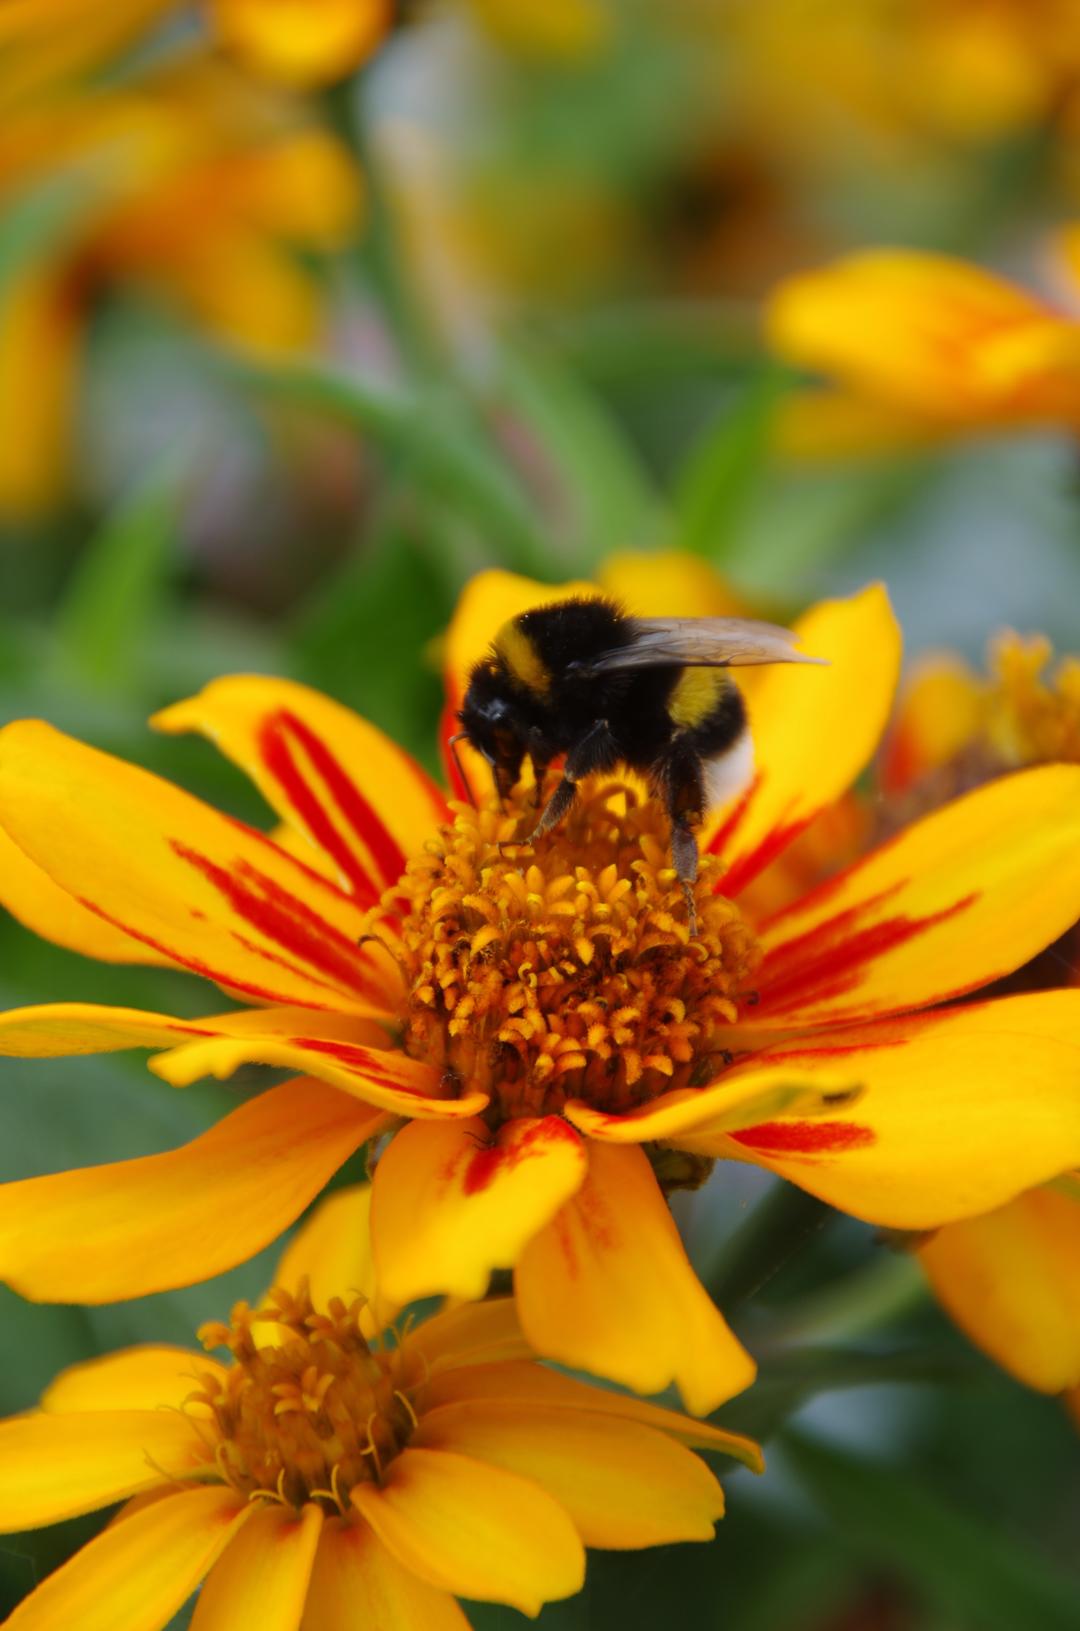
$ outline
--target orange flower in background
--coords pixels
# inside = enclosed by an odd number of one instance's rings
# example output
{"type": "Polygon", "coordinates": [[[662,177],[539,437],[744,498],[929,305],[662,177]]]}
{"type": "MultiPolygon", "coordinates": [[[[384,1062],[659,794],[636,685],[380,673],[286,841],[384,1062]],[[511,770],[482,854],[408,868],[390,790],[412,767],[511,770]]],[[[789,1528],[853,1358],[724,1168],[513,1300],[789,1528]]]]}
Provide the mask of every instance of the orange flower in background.
{"type": "Polygon", "coordinates": [[[116,289],[147,296],[219,339],[272,351],[310,347],[318,337],[325,297],[321,284],[297,253],[339,251],[357,231],[361,181],[345,145],[222,69],[197,65],[157,76],[129,90],[57,97],[9,118],[0,132],[0,195],[9,209],[38,196],[44,186],[69,188],[71,204],[58,227],[16,262],[0,303],[0,417],[13,431],[0,442],[0,513],[33,511],[50,503],[65,483],[85,336],[103,295],[116,289]]]}
{"type": "Polygon", "coordinates": [[[337,1192],[313,1214],[283,1255],[275,1286],[256,1309],[239,1303],[228,1324],[212,1323],[198,1333],[206,1350],[227,1350],[224,1360],[176,1347],[143,1346],[73,1366],[47,1388],[40,1409],[0,1423],[0,1530],[23,1530],[125,1501],[115,1520],[31,1593],[5,1623],[19,1631],[63,1625],[112,1631],[119,1622],[159,1631],[204,1579],[192,1623],[200,1631],[224,1631],[256,1622],[270,1601],[279,1631],[331,1631],[361,1622],[419,1631],[468,1631],[454,1595],[512,1604],[528,1614],[581,1588],[587,1545],[624,1549],[710,1538],[725,1505],[720,1484],[688,1445],[723,1452],[761,1471],[760,1451],[752,1441],[549,1371],[528,1352],[509,1299],[447,1311],[392,1335],[379,1325],[368,1244],[369,1190],[364,1186],[337,1192]]]}
{"type": "MultiPolygon", "coordinates": [[[[525,856],[498,843],[515,835],[515,809],[450,807],[428,778],[374,728],[299,685],[251,676],[223,680],[157,718],[164,730],[200,730],[250,773],[285,826],[280,842],[220,815],[162,781],[30,721],[0,732],[0,827],[6,833],[5,898],[30,926],[94,956],[167,962],[200,974],[249,1006],[196,1019],[70,1003],[11,1012],[0,1019],[3,1051],[52,1056],[138,1046],[157,1049],[151,1068],[175,1086],[256,1061],[304,1073],[244,1104],[187,1147],[164,1155],[19,1182],[0,1189],[0,1274],[30,1298],[105,1302],[203,1278],[248,1257],[281,1231],[358,1145],[393,1131],[374,1168],[373,1246],[381,1293],[396,1305],[433,1292],[480,1298],[493,1271],[512,1267],[521,1326],[536,1351],[650,1393],[675,1380],[692,1411],[703,1414],[751,1380],[753,1365],[692,1273],[658,1183],[702,1176],[717,1156],[763,1165],[862,1219],[917,1230],[988,1211],[1080,1161],[1080,992],[942,1007],[1019,967],[1080,916],[1080,768],[1052,765],[997,782],[939,811],[785,910],[763,921],[741,908],[749,883],[843,792],[871,757],[889,710],[900,651],[886,596],[877,589],[814,608],[798,625],[804,649],[831,660],[827,669],[761,670],[744,684],[759,764],[751,790],[710,824],[697,898],[701,934],[691,939],[662,816],[631,782],[593,786],[565,826],[525,856]]],[[[450,706],[502,620],[564,591],[489,572],[466,592],[448,640],[450,706]]]]}
{"type": "Polygon", "coordinates": [[[793,275],[777,285],[767,305],[765,317],[768,345],[784,361],[826,376],[830,386],[793,395],[782,410],[777,431],[780,449],[799,456],[857,453],[945,440],[968,434],[1024,426],[1080,429],[1080,321],[1057,311],[1036,296],[979,267],[949,257],[898,250],[875,250],[848,256],[817,270],[793,275]]]}

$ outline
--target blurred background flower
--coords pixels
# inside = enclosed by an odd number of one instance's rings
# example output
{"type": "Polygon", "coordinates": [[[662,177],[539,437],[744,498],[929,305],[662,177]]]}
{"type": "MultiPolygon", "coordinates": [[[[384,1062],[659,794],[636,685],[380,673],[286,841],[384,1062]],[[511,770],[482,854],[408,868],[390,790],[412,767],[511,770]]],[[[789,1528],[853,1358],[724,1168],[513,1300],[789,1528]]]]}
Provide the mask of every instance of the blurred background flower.
{"type": "MultiPolygon", "coordinates": [[[[267,813],[237,773],[194,738],[148,738],[145,716],[228,671],[277,674],[318,686],[362,711],[433,769],[445,633],[461,584],[490,565],[551,582],[591,577],[655,614],[792,616],[813,600],[885,578],[914,664],[938,647],[949,661],[913,671],[884,759],[755,885],[763,915],[869,844],[922,770],[948,776],[975,757],[999,770],[1076,753],[1074,654],[1080,652],[1080,513],[1075,442],[1080,405],[1080,4],[1072,0],[174,0],[6,0],[0,32],[0,722],[31,714],[168,775],[225,810],[266,826],[267,813]],[[1003,625],[1020,631],[983,672],[985,641],[1003,625]],[[1047,679],[1036,629],[1064,661],[1047,679]]],[[[645,1627],[672,1613],[745,1631],[1071,1631],[1080,1621],[1080,1444],[1054,1391],[1071,1384],[1076,1350],[1068,1263],[1041,1243],[1076,1197],[1039,1190],[923,1256],[961,1332],[933,1299],[914,1256],[746,1168],[674,1205],[695,1268],[760,1363],[760,1380],[724,1420],[770,1441],[770,1476],[741,1490],[717,1543],[679,1554],[594,1559],[588,1596],[544,1609],[544,1627],[645,1627]],[[1001,1263],[1031,1295],[971,1301],[956,1285],[1001,1284],[1001,1263]]],[[[154,1091],[118,1056],[42,1068],[5,1061],[4,1181],[157,1153],[198,1137],[266,1083],[263,1075],[154,1091]]],[[[257,1295],[270,1276],[266,1256],[206,1287],[91,1310],[33,1305],[0,1290],[0,1412],[26,1408],[51,1372],[121,1345],[187,1339],[202,1309],[257,1295]]],[[[194,1017],[201,1001],[184,974],[89,962],[0,921],[0,996],[9,1007],[68,995],[194,1017]]],[[[89,1536],[83,1520],[4,1542],[0,1599],[5,1610],[89,1536]]],[[[469,1609],[479,1631],[518,1623],[511,1610],[469,1609]]]]}

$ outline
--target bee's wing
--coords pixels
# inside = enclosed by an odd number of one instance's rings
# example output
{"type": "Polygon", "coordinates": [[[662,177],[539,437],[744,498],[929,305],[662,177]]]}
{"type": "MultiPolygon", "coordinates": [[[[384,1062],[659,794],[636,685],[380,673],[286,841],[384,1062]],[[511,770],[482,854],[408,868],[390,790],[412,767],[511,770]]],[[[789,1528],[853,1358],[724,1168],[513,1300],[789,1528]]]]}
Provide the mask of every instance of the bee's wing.
{"type": "Polygon", "coordinates": [[[807,655],[795,649],[798,636],[791,630],[762,621],[733,618],[679,618],[645,619],[634,618],[635,638],[625,647],[605,652],[580,664],[580,668],[591,675],[668,664],[723,667],[784,663],[822,664],[828,660],[807,655]]]}

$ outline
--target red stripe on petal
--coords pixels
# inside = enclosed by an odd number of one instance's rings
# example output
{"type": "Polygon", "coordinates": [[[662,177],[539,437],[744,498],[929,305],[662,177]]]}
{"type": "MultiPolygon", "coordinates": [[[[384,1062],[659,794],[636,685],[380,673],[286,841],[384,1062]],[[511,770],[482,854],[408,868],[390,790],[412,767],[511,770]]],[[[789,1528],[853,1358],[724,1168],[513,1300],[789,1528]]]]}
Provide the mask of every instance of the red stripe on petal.
{"type": "MultiPolygon", "coordinates": [[[[336,844],[329,852],[338,860],[347,874],[378,894],[380,885],[393,885],[405,870],[406,858],[397,841],[324,742],[297,716],[285,709],[264,726],[264,740],[266,731],[288,732],[304,751],[344,819],[370,855],[379,875],[377,882],[370,879],[353,854],[336,833],[323,810],[317,809],[320,827],[332,831],[336,844]],[[339,851],[348,855],[348,866],[341,858],[339,851]]],[[[298,782],[306,799],[318,807],[318,803],[292,761],[298,782]]],[[[280,737],[286,754],[289,746],[280,737]]]]}
{"type": "Polygon", "coordinates": [[[360,864],[352,848],[342,837],[304,776],[291,750],[286,734],[288,716],[280,713],[266,720],[259,733],[258,749],[264,766],[277,783],[315,841],[334,861],[351,884],[354,898],[364,906],[373,904],[379,893],[376,883],[360,864]]]}
{"type": "Polygon", "coordinates": [[[867,1147],[875,1142],[875,1135],[869,1127],[842,1121],[801,1121],[797,1122],[770,1122],[732,1132],[729,1136],[740,1144],[765,1154],[798,1154],[815,1155],[867,1147]]]}
{"type": "MultiPolygon", "coordinates": [[[[361,949],[293,894],[247,862],[239,861],[232,872],[177,839],[170,839],[170,846],[176,855],[190,865],[218,891],[236,914],[274,943],[350,991],[366,986],[373,966],[361,949]]],[[[275,954],[257,944],[248,944],[247,949],[273,963],[275,954]]]]}
{"type": "Polygon", "coordinates": [[[462,1182],[463,1194],[471,1195],[486,1189],[499,1175],[508,1172],[529,1158],[543,1153],[545,1147],[561,1143],[580,1144],[580,1137],[561,1116],[547,1116],[524,1130],[514,1131],[521,1124],[509,1123],[505,1130],[511,1137],[479,1149],[466,1168],[462,1182]]]}
{"type": "Polygon", "coordinates": [[[298,1037],[292,1040],[294,1045],[310,1052],[327,1056],[364,1076],[377,1085],[390,1088],[423,1099],[433,1097],[412,1084],[403,1080],[380,1061],[378,1054],[360,1045],[318,1038],[298,1037]]]}
{"type": "Polygon", "coordinates": [[[722,854],[723,850],[730,844],[745,818],[752,801],[760,789],[762,782],[762,773],[758,771],[738,799],[731,812],[722,825],[713,836],[707,847],[709,854],[722,854]]]}
{"type": "Polygon", "coordinates": [[[860,919],[907,886],[905,879],[885,892],[837,914],[765,955],[758,977],[761,1009],[773,1014],[842,996],[858,988],[866,969],[876,960],[967,910],[979,897],[976,891],[933,913],[921,917],[898,914],[859,929],[860,919]]]}
{"type": "Polygon", "coordinates": [[[735,897],[784,851],[809,825],[811,816],[797,821],[777,824],[755,848],[736,860],[719,881],[718,892],[729,897],[735,897]]]}

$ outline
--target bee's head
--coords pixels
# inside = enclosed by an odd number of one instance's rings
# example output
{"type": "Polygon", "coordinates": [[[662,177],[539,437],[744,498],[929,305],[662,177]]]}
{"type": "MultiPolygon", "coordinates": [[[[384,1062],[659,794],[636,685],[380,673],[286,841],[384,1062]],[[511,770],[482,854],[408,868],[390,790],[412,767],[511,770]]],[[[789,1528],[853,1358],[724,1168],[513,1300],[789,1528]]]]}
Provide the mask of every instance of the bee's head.
{"type": "Polygon", "coordinates": [[[515,697],[513,684],[496,662],[486,661],[478,664],[473,670],[458,719],[469,742],[492,766],[497,790],[501,798],[508,796],[518,779],[524,754],[520,717],[520,703],[515,697]]]}

